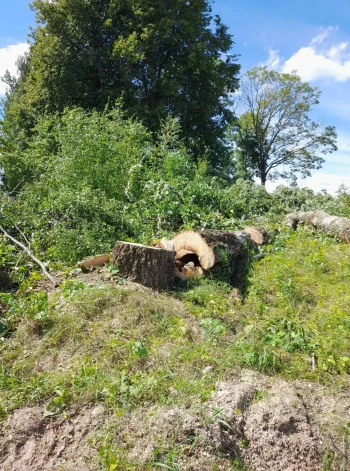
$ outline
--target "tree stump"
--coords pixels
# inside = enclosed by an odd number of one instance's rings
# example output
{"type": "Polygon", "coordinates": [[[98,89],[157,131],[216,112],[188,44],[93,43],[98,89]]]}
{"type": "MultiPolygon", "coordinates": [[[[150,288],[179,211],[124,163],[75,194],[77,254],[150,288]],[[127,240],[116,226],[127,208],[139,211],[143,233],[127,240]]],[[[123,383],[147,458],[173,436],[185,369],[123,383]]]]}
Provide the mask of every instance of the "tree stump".
{"type": "Polygon", "coordinates": [[[138,283],[158,291],[167,290],[171,288],[175,285],[175,277],[174,273],[175,267],[175,252],[173,251],[160,248],[144,246],[140,244],[119,241],[115,246],[112,255],[112,261],[114,265],[118,266],[120,275],[131,281],[138,283]]]}

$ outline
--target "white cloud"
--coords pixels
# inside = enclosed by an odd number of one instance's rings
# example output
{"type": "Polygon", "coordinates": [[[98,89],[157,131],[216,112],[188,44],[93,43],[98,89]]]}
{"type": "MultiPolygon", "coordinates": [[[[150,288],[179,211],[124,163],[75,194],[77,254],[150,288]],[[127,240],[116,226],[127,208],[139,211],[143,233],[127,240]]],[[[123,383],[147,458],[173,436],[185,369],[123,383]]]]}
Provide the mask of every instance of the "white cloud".
{"type": "Polygon", "coordinates": [[[334,31],[338,29],[338,27],[329,26],[328,28],[321,27],[320,29],[320,33],[314,37],[311,41],[312,46],[314,44],[321,43],[334,31]]]}
{"type": "Polygon", "coordinates": [[[267,61],[264,65],[267,65],[268,68],[274,69],[278,69],[280,65],[281,61],[281,57],[279,55],[279,51],[275,49],[271,48],[269,48],[269,57],[267,61]]]}
{"type": "Polygon", "coordinates": [[[282,68],[282,72],[289,72],[296,70],[298,74],[303,80],[308,81],[319,79],[331,79],[342,82],[346,81],[350,79],[350,61],[343,57],[349,43],[341,43],[341,44],[334,46],[327,50],[319,53],[313,46],[304,47],[300,49],[290,58],[285,62],[282,68]]]}
{"type": "MultiPolygon", "coordinates": [[[[19,56],[24,54],[29,48],[28,43],[18,43],[20,44],[10,45],[4,48],[0,48],[0,77],[3,76],[7,69],[10,71],[11,75],[17,75],[17,71],[16,62],[19,56]]],[[[0,81],[0,95],[5,94],[6,90],[6,85],[0,81]]]]}
{"type": "Polygon", "coordinates": [[[323,43],[333,33],[339,28],[331,26],[327,28],[321,28],[319,34],[312,38],[309,44],[301,48],[289,58],[286,60],[280,56],[278,50],[271,48],[269,50],[269,57],[265,64],[267,67],[289,73],[295,70],[301,78],[306,81],[311,81],[319,79],[330,79],[339,82],[345,82],[350,80],[350,50],[348,41],[332,44],[325,47],[323,43]]]}

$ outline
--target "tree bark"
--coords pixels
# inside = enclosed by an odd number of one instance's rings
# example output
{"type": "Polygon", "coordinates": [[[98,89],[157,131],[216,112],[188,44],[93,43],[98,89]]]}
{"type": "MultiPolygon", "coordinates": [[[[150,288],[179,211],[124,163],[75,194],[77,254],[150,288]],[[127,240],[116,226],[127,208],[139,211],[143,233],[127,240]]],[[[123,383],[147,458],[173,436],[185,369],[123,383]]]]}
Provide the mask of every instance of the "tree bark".
{"type": "Polygon", "coordinates": [[[322,230],[339,238],[350,244],[350,220],[349,218],[333,216],[326,213],[322,211],[317,211],[313,212],[311,211],[309,212],[297,212],[291,213],[287,215],[287,222],[289,226],[295,228],[298,223],[302,222],[311,226],[318,229],[322,230]]]}
{"type": "Polygon", "coordinates": [[[156,291],[168,290],[175,285],[175,277],[174,273],[175,267],[175,251],[167,250],[161,248],[149,247],[137,244],[119,241],[115,246],[112,255],[113,264],[119,267],[119,274],[134,282],[139,283],[156,291]]]}

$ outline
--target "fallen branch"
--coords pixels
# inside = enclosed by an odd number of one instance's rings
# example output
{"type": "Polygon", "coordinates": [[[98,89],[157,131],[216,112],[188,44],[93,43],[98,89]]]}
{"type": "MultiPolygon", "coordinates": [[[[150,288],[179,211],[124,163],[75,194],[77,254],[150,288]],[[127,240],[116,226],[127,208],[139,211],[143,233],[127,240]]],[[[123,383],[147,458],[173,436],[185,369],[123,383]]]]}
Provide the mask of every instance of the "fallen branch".
{"type": "Polygon", "coordinates": [[[50,275],[46,269],[45,265],[38,259],[37,259],[27,247],[16,239],[10,235],[0,226],[0,230],[6,238],[13,242],[16,245],[26,252],[29,257],[37,264],[39,265],[42,271],[45,276],[54,286],[58,286],[58,282],[50,275]]]}
{"type": "Polygon", "coordinates": [[[290,227],[295,228],[298,223],[302,222],[315,228],[322,230],[339,238],[350,244],[350,220],[349,218],[334,216],[328,214],[322,211],[317,211],[313,212],[312,211],[308,212],[299,212],[291,213],[287,215],[287,223],[290,227]]]}

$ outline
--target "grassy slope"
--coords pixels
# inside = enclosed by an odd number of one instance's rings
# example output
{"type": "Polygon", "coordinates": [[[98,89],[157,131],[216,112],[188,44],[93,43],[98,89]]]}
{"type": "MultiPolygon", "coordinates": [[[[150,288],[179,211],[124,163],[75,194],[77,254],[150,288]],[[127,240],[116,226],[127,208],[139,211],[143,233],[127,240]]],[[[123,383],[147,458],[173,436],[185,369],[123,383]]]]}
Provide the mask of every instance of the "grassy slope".
{"type": "Polygon", "coordinates": [[[301,228],[294,233],[282,233],[272,246],[266,248],[266,256],[252,267],[246,296],[242,302],[233,297],[229,287],[210,280],[202,280],[173,295],[154,295],[145,290],[133,290],[107,285],[85,287],[79,282],[67,281],[58,293],[53,294],[47,306],[44,294],[30,295],[23,301],[11,301],[8,313],[13,330],[11,336],[0,339],[0,412],[3,419],[14,408],[45,402],[48,413],[58,413],[71,403],[103,402],[120,416],[139,405],[172,404],[190,405],[209,399],[217,381],[241,367],[255,368],[267,373],[331,384],[343,389],[349,385],[350,359],[350,247],[307,228],[301,228]],[[311,356],[315,357],[316,369],[312,371],[311,356]]]}

